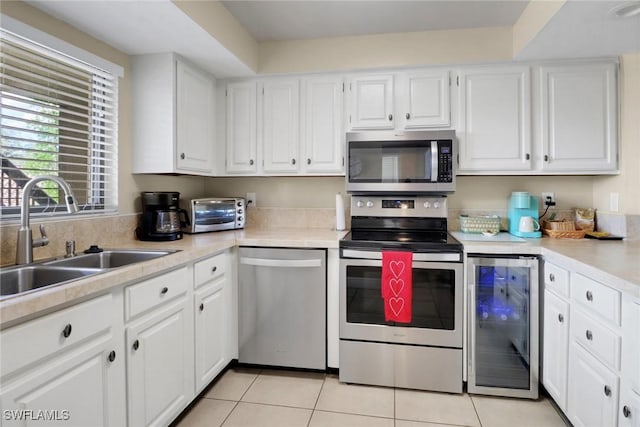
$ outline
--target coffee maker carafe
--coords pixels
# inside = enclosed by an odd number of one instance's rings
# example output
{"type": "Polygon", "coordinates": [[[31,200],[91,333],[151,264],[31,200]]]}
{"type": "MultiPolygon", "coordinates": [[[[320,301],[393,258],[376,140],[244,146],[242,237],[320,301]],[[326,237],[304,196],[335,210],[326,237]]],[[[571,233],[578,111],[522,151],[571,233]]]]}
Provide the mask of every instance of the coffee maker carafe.
{"type": "Polygon", "coordinates": [[[143,211],[141,223],[136,232],[138,239],[146,241],[169,241],[182,239],[183,235],[181,229],[190,223],[185,210],[179,208],[179,192],[142,192],[141,196],[143,207],[143,211]]]}

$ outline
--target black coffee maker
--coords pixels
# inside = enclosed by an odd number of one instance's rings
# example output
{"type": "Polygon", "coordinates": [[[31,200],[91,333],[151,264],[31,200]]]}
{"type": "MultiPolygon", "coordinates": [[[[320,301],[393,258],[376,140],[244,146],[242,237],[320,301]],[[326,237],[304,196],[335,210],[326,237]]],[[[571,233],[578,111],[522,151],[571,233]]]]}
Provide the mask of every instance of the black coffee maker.
{"type": "Polygon", "coordinates": [[[136,230],[136,234],[139,240],[148,241],[169,241],[182,239],[183,235],[181,228],[189,225],[189,221],[186,210],[179,208],[179,192],[142,192],[141,196],[143,207],[143,212],[140,226],[136,230]]]}

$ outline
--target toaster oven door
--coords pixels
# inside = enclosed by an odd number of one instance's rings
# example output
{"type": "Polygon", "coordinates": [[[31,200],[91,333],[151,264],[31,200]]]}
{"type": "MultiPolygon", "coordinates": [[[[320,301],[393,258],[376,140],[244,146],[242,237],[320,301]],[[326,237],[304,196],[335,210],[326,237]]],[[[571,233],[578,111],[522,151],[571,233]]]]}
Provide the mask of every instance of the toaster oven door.
{"type": "Polygon", "coordinates": [[[192,229],[194,233],[212,231],[227,230],[236,228],[237,212],[234,198],[227,200],[194,201],[192,208],[192,229]]]}

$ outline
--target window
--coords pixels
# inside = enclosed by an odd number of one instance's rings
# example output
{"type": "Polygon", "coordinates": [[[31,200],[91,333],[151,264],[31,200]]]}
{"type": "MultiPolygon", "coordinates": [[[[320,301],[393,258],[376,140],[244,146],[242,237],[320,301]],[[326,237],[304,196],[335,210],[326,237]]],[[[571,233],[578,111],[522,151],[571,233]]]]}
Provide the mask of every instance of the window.
{"type": "MultiPolygon", "coordinates": [[[[0,196],[0,219],[18,218],[23,197],[22,188],[31,178],[42,175],[55,175],[64,179],[72,189],[80,211],[93,213],[111,211],[117,208],[117,77],[108,72],[18,36],[0,28],[0,155],[1,159],[0,196]]],[[[31,211],[43,215],[66,210],[63,191],[53,181],[41,181],[31,194],[31,211]]]]}

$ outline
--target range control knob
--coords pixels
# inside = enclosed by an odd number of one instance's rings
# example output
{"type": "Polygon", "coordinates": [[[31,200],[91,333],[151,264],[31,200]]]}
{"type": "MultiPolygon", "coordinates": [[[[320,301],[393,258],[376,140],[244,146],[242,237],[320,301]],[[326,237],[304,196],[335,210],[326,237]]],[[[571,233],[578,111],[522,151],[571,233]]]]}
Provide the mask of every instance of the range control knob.
{"type": "Polygon", "coordinates": [[[424,208],[425,208],[429,209],[431,206],[431,202],[427,201],[425,202],[424,203],[424,208]]]}
{"type": "Polygon", "coordinates": [[[374,207],[374,202],[372,201],[367,201],[366,205],[369,209],[370,208],[374,207]]]}
{"type": "Polygon", "coordinates": [[[362,200],[358,200],[356,204],[357,207],[360,208],[364,206],[364,202],[362,200]]]}
{"type": "Polygon", "coordinates": [[[238,201],[237,204],[238,207],[242,207],[243,206],[243,202],[242,201],[238,201]]]}
{"type": "Polygon", "coordinates": [[[434,202],[433,205],[434,208],[437,209],[440,207],[440,203],[438,202],[434,202]]]}
{"type": "Polygon", "coordinates": [[[243,212],[243,211],[240,207],[237,211],[238,214],[242,214],[243,212]]]}

